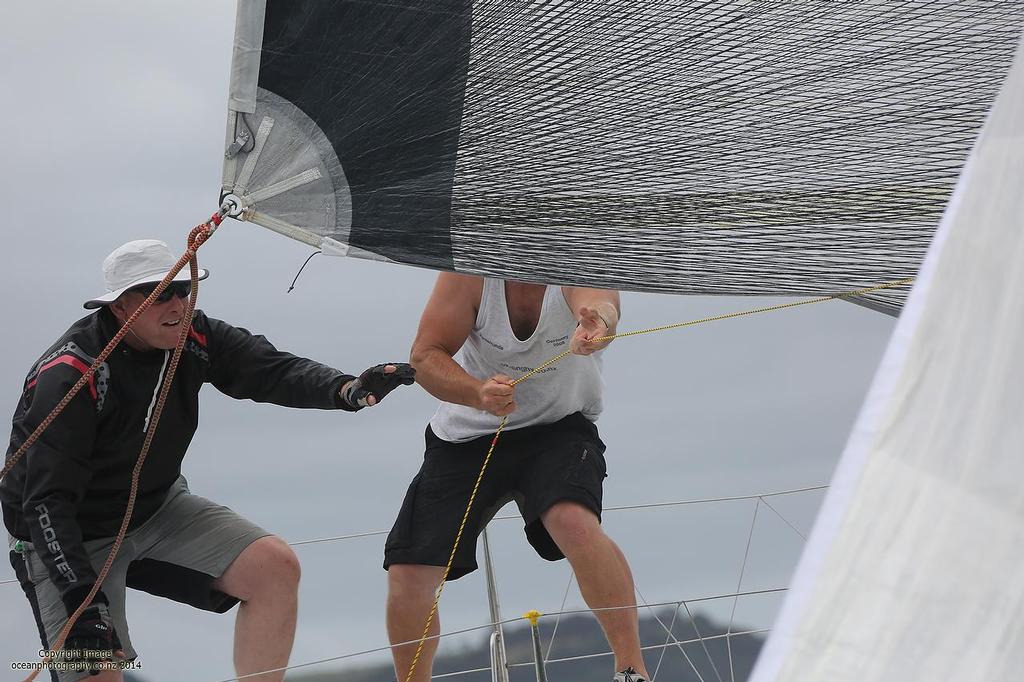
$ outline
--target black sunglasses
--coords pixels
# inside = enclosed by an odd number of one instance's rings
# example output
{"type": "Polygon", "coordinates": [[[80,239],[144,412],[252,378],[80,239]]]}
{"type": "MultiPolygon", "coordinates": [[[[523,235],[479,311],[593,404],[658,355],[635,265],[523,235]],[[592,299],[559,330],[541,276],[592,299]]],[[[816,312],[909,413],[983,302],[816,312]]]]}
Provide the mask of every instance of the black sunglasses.
{"type": "MultiPolygon", "coordinates": [[[[179,281],[170,283],[154,301],[158,303],[164,303],[176,296],[182,298],[186,298],[190,296],[191,290],[191,282],[181,282],[179,281]]],[[[158,283],[152,283],[134,287],[129,291],[148,297],[157,287],[158,283]]]]}

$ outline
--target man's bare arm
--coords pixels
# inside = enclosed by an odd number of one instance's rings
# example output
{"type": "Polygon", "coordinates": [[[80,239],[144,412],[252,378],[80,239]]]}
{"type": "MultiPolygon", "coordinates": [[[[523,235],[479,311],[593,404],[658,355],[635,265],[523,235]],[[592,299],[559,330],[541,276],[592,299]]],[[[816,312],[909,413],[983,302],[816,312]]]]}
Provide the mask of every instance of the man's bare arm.
{"type": "Polygon", "coordinates": [[[424,309],[410,355],[410,362],[416,370],[418,383],[431,394],[444,401],[479,408],[479,389],[482,382],[471,376],[452,359],[465,342],[475,322],[482,289],[481,277],[442,272],[438,277],[431,295],[424,309]]]}
{"type": "Polygon", "coordinates": [[[433,395],[444,401],[487,411],[497,416],[503,416],[515,411],[514,389],[510,378],[504,375],[497,375],[485,381],[478,380],[467,372],[452,358],[465,342],[474,325],[483,290],[483,278],[452,273],[440,273],[423,313],[411,353],[410,362],[417,371],[417,382],[433,395]]]}

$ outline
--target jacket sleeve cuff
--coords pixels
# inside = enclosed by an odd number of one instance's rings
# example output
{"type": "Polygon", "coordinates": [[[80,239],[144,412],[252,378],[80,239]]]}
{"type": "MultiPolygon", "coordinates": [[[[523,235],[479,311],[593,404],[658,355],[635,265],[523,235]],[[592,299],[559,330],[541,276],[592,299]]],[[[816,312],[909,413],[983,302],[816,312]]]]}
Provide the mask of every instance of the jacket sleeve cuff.
{"type": "Polygon", "coordinates": [[[333,389],[333,394],[335,406],[339,409],[350,412],[355,412],[363,408],[357,406],[353,406],[346,402],[341,396],[341,388],[347,383],[357,378],[357,377],[350,375],[342,375],[339,381],[335,385],[333,389]]]}
{"type": "MultiPolygon", "coordinates": [[[[61,596],[62,601],[69,617],[80,606],[93,586],[93,582],[85,585],[70,588],[64,591],[61,596]]],[[[101,589],[97,593],[91,603],[92,604],[101,603],[109,606],[109,600],[101,589]]]]}

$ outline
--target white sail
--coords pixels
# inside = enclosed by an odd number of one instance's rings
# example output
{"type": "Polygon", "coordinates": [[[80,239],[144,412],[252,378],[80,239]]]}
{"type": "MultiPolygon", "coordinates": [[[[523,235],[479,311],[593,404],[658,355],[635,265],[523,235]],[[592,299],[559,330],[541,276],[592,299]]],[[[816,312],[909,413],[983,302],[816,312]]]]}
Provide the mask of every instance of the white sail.
{"type": "Polygon", "coordinates": [[[965,168],[846,449],[780,617],[752,677],[755,682],[820,680],[829,682],[1019,680],[1024,676],[1024,570],[1024,358],[1024,47],[1018,46],[1016,61],[965,168]]]}

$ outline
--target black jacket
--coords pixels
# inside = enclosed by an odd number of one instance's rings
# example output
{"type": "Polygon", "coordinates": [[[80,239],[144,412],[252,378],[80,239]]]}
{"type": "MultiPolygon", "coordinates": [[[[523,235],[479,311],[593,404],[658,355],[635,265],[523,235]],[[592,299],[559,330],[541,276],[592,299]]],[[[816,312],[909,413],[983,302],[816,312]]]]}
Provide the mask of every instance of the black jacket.
{"type": "MultiPolygon", "coordinates": [[[[138,352],[121,342],[88,385],[84,387],[0,483],[0,497],[5,525],[13,537],[32,542],[66,601],[83,596],[96,578],[82,544],[83,540],[115,536],[121,525],[130,489],[131,475],[143,443],[145,431],[171,351],[138,352]]],[[[266,339],[197,312],[142,473],[130,529],[140,526],[155,512],[180,474],[181,462],[198,425],[200,388],[207,382],[231,397],[300,408],[349,409],[337,396],[341,385],[353,377],[319,363],[276,350],[266,339]]],[[[120,327],[106,307],[76,322],[35,364],[26,378],[23,394],[14,415],[8,457],[24,442],[86,370],[120,327]]]]}

